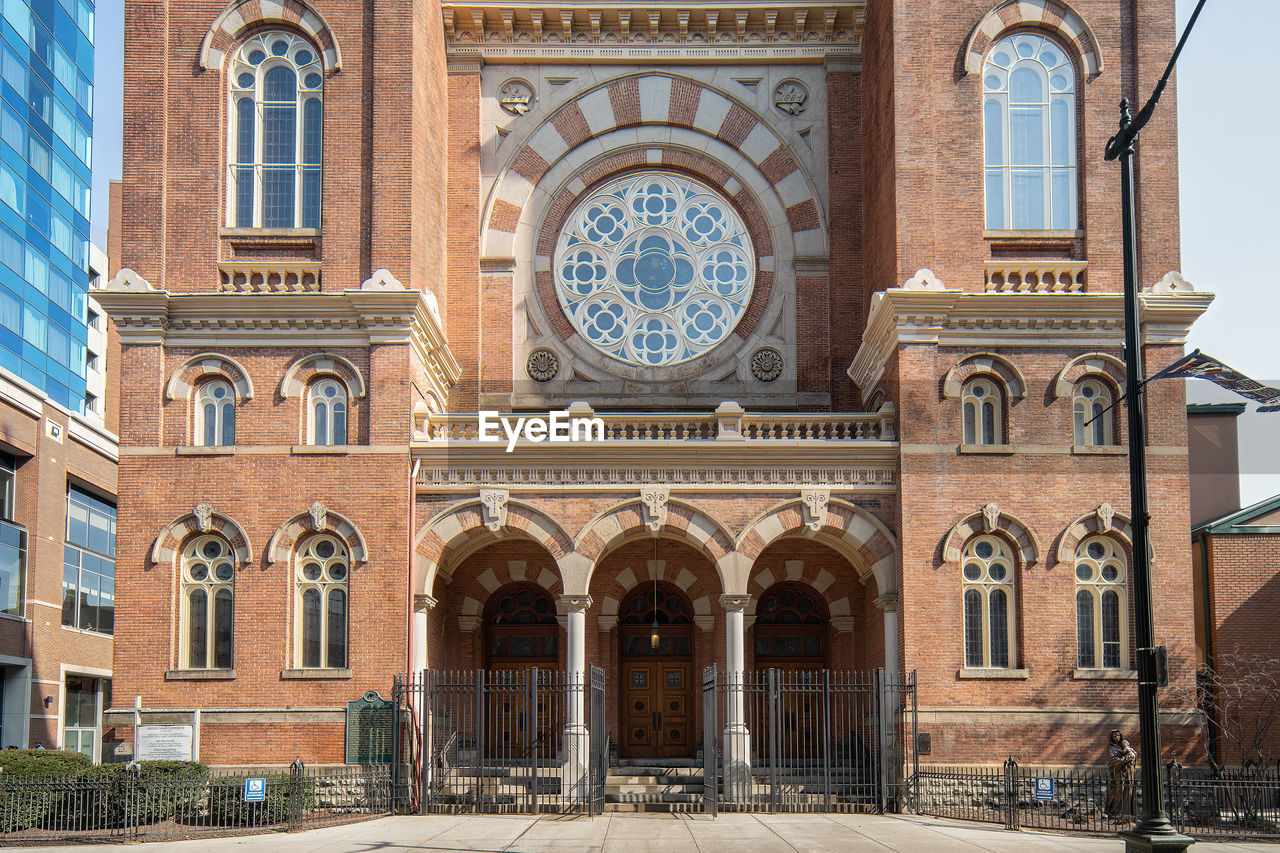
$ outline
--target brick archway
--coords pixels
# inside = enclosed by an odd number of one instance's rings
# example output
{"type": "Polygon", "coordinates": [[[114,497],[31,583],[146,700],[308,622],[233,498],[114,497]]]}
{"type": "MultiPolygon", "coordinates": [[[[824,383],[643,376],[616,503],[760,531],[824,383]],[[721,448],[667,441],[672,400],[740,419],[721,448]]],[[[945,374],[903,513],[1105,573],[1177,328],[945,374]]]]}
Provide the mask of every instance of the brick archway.
{"type": "Polygon", "coordinates": [[[243,527],[230,517],[215,511],[206,503],[200,503],[195,509],[180,516],[164,528],[155,540],[149,554],[150,563],[157,566],[172,562],[180,551],[184,542],[194,535],[203,534],[216,534],[227,540],[237,562],[243,567],[252,561],[253,553],[248,536],[243,527]]]}
{"type": "Polygon", "coordinates": [[[196,384],[207,377],[221,377],[233,386],[237,402],[251,400],[254,395],[254,387],[248,371],[237,361],[229,356],[212,351],[190,356],[171,372],[165,387],[165,400],[190,399],[196,384]]]}
{"type": "Polygon", "coordinates": [[[327,508],[318,502],[313,507],[294,516],[279,528],[269,541],[266,552],[267,565],[273,565],[278,562],[288,562],[298,540],[306,534],[324,532],[331,533],[341,539],[346,545],[352,561],[362,563],[368,560],[368,551],[365,537],[356,524],[344,516],[327,508]]]}
{"type": "Polygon", "coordinates": [[[535,507],[521,502],[508,500],[505,495],[486,506],[482,498],[472,499],[455,505],[439,514],[422,526],[415,536],[414,590],[419,594],[431,595],[438,577],[442,577],[447,585],[452,579],[453,569],[462,560],[484,546],[510,535],[529,539],[542,546],[557,562],[574,552],[573,540],[554,519],[535,507]]]}
{"type": "Polygon", "coordinates": [[[1027,392],[1027,383],[1021,372],[1012,361],[1005,357],[994,353],[973,353],[962,358],[953,365],[943,377],[942,394],[944,398],[960,399],[965,381],[977,374],[988,374],[996,377],[1004,387],[1005,392],[1010,400],[1026,398],[1027,392]]]}
{"type": "Polygon", "coordinates": [[[1102,504],[1097,509],[1076,519],[1063,531],[1059,538],[1055,556],[1057,562],[1069,565],[1074,563],[1079,543],[1091,535],[1108,536],[1119,541],[1126,551],[1132,552],[1132,528],[1130,520],[1125,516],[1115,513],[1109,504],[1102,504]]]}
{"type": "Polygon", "coordinates": [[[959,563],[962,559],[964,544],[975,535],[996,532],[1003,534],[1018,550],[1021,560],[1021,567],[1023,571],[1039,560],[1041,551],[1040,545],[1033,531],[1016,517],[1002,510],[995,503],[988,503],[979,511],[969,514],[954,525],[943,540],[943,564],[959,563]]]}
{"type": "Polygon", "coordinates": [[[1051,31],[1066,42],[1075,54],[1085,75],[1092,77],[1104,71],[1103,58],[1099,42],[1084,18],[1064,0],[1004,0],[985,14],[972,32],[964,48],[963,65],[965,75],[980,73],[986,53],[1004,32],[1019,27],[1034,27],[1051,31]]]}
{"type": "MultiPolygon", "coordinates": [[[[882,594],[895,592],[896,588],[897,543],[894,534],[885,524],[862,508],[838,499],[833,499],[820,490],[814,490],[811,494],[779,504],[756,518],[739,534],[736,550],[743,560],[754,561],[768,547],[780,539],[790,536],[802,536],[828,545],[849,561],[862,580],[874,575],[879,590],[882,594]]],[[[745,587],[748,581],[745,576],[742,580],[745,587]]]]}
{"type": "Polygon", "coordinates": [[[325,71],[331,73],[341,71],[342,61],[340,48],[334,32],[325,18],[308,0],[278,0],[269,4],[258,0],[232,0],[215,19],[202,41],[200,52],[200,66],[207,70],[220,70],[227,55],[236,43],[249,29],[262,24],[281,24],[305,34],[320,51],[325,71]]]}
{"type": "Polygon", "coordinates": [[[691,545],[715,565],[725,591],[729,589],[722,566],[733,550],[733,538],[721,523],[691,503],[669,499],[664,496],[661,500],[647,503],[640,499],[630,500],[606,510],[584,526],[575,539],[575,551],[587,568],[585,575],[579,582],[582,589],[567,590],[576,594],[586,594],[591,584],[593,573],[603,557],[621,544],[639,538],[657,536],[675,539],[691,545]]]}

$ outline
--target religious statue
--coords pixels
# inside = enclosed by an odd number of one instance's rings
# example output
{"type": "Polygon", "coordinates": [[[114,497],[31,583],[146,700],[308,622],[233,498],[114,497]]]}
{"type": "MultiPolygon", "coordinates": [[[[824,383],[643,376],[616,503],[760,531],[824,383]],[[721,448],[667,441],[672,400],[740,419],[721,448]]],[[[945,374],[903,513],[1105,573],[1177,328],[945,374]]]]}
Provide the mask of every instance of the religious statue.
{"type": "Polygon", "coordinates": [[[1135,769],[1137,761],[1137,754],[1119,730],[1112,730],[1109,737],[1108,748],[1108,768],[1110,777],[1106,811],[1112,819],[1120,819],[1133,814],[1134,808],[1135,769]]]}

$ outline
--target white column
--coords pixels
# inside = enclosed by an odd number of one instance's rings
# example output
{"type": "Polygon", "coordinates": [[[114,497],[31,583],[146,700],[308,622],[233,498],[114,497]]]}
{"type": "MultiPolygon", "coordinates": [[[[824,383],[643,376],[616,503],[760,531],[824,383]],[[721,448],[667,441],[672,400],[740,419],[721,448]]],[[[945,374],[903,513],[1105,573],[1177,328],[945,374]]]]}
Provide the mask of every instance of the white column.
{"type": "Polygon", "coordinates": [[[723,771],[726,797],[731,801],[746,799],[751,783],[750,734],[745,722],[745,709],[743,685],[745,670],[745,642],[744,611],[750,606],[751,597],[747,595],[722,595],[719,602],[726,612],[726,723],[723,735],[723,771]]]}
{"type": "MultiPolygon", "coordinates": [[[[881,717],[887,722],[896,718],[900,703],[900,688],[897,627],[898,623],[898,594],[886,593],[875,597],[874,604],[883,614],[885,647],[884,662],[884,677],[881,701],[881,717]]],[[[882,725],[880,729],[882,741],[880,745],[882,797],[886,802],[905,769],[894,762],[894,756],[898,754],[897,729],[896,725],[882,725]]]]}
{"type": "Polygon", "coordinates": [[[411,654],[410,667],[411,673],[415,675],[427,668],[428,654],[428,625],[427,612],[435,607],[438,602],[433,597],[426,595],[415,595],[413,599],[413,607],[411,631],[411,654]]]}
{"type": "Polygon", "coordinates": [[[592,602],[589,595],[564,595],[560,597],[560,611],[566,618],[567,646],[566,651],[567,671],[570,687],[567,718],[562,747],[562,792],[567,802],[584,802],[590,794],[589,759],[590,740],[585,715],[586,684],[585,615],[592,602]]]}
{"type": "Polygon", "coordinates": [[[878,596],[874,599],[875,606],[882,611],[884,627],[884,667],[887,672],[898,673],[900,666],[898,658],[898,593],[886,593],[878,596]]]}

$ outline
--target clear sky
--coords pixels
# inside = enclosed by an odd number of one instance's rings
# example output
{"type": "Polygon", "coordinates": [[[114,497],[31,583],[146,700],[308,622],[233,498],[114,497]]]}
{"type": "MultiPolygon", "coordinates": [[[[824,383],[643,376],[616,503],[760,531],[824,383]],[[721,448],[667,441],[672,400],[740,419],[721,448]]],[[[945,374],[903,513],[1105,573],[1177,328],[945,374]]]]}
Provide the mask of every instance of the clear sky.
{"type": "MultiPolygon", "coordinates": [[[[1178,83],[1181,189],[1182,272],[1198,289],[1218,294],[1214,305],[1196,326],[1189,342],[1259,380],[1280,386],[1280,284],[1271,281],[1280,243],[1280,156],[1280,100],[1270,83],[1277,34],[1280,30],[1280,0],[1209,0],[1179,63],[1178,83]]],[[[92,216],[92,239],[105,248],[108,180],[120,177],[122,93],[122,0],[105,0],[97,8],[92,216]]],[[[1243,501],[1247,504],[1280,492],[1280,415],[1248,415],[1241,419],[1243,501]]],[[[1193,402],[1238,399],[1205,382],[1193,379],[1187,392],[1193,402]]],[[[1195,0],[1177,0],[1180,28],[1194,9],[1195,0]]]]}

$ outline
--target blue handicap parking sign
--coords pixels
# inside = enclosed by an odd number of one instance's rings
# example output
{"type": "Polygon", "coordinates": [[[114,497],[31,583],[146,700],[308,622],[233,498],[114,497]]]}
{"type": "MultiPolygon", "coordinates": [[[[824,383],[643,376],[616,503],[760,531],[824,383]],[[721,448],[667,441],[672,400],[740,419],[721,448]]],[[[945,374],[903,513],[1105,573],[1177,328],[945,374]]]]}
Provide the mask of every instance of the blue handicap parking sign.
{"type": "Polygon", "coordinates": [[[248,778],[245,780],[244,793],[244,802],[264,802],[266,798],[266,782],[265,778],[248,778]]]}
{"type": "Polygon", "coordinates": [[[1037,800],[1053,800],[1055,795],[1055,780],[1050,777],[1036,777],[1034,780],[1034,798],[1037,800]]]}

